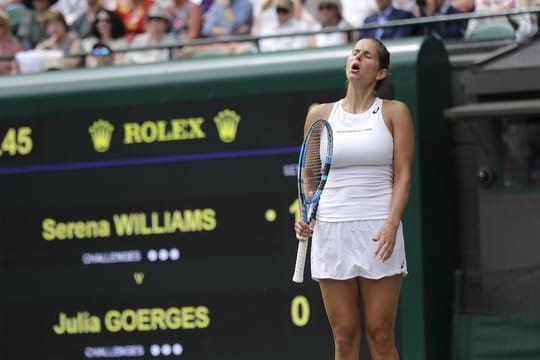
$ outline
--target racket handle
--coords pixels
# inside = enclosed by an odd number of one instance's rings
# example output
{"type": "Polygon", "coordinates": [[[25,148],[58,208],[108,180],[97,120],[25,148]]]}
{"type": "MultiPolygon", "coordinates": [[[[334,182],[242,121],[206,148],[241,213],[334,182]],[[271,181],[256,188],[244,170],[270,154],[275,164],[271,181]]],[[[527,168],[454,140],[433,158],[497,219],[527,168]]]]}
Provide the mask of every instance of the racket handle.
{"type": "Polygon", "coordinates": [[[304,271],[307,253],[308,243],[308,240],[298,242],[298,247],[296,260],[295,269],[293,277],[293,282],[302,283],[304,279],[304,271]]]}

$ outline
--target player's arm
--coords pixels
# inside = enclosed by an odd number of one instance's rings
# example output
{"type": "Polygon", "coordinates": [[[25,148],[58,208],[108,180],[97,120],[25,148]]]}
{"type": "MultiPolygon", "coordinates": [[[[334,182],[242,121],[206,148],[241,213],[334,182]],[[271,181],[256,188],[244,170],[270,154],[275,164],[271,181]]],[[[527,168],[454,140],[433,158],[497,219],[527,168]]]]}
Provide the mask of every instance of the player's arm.
{"type": "Polygon", "coordinates": [[[394,142],[394,183],[391,207],[387,222],[397,227],[402,217],[405,208],[408,201],[411,184],[412,164],[414,153],[414,132],[411,114],[407,105],[399,101],[390,101],[388,106],[390,123],[391,124],[394,142]]]}

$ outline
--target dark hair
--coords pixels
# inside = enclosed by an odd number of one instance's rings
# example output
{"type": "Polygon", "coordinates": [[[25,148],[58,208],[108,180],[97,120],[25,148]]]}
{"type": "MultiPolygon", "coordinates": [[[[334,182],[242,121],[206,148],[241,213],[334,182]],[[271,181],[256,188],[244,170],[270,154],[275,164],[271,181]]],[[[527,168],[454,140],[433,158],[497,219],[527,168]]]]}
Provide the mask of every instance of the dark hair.
{"type": "MultiPolygon", "coordinates": [[[[377,44],[378,49],[379,69],[389,69],[390,65],[390,54],[385,44],[377,38],[368,36],[369,37],[363,37],[359,40],[365,39],[372,40],[377,44]]],[[[388,77],[382,80],[378,80],[374,90],[377,90],[382,87],[388,77]]]]}
{"type": "Polygon", "coordinates": [[[107,14],[110,20],[111,28],[111,38],[116,39],[123,37],[125,34],[125,30],[124,23],[116,12],[101,7],[97,10],[96,14],[96,18],[94,20],[92,24],[91,31],[91,35],[99,39],[102,38],[97,29],[98,15],[103,12],[107,14]]]}

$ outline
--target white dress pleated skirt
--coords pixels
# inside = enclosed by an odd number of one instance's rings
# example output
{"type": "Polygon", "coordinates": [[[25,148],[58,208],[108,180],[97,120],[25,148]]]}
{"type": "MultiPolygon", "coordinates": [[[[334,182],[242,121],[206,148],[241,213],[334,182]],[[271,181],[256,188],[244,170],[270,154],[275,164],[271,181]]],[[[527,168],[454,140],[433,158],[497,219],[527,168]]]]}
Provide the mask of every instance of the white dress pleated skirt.
{"type": "Polygon", "coordinates": [[[313,280],[326,279],[333,279],[342,280],[360,277],[371,279],[378,279],[399,274],[407,275],[407,267],[402,224],[401,222],[397,231],[395,248],[390,258],[385,263],[374,256],[378,243],[372,240],[386,220],[364,220],[340,222],[324,222],[316,220],[314,227],[311,248],[311,273],[313,280]]]}

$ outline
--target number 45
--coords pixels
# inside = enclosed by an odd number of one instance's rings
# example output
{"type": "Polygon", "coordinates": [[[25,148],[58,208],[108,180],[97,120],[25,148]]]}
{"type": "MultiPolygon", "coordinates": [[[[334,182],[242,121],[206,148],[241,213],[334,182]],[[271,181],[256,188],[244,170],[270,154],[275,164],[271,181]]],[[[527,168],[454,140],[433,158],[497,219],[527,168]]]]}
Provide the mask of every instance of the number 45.
{"type": "Polygon", "coordinates": [[[12,156],[17,155],[15,154],[26,155],[28,154],[33,150],[32,129],[26,126],[25,127],[15,128],[9,128],[6,133],[0,145],[0,157],[4,152],[12,156]]]}

